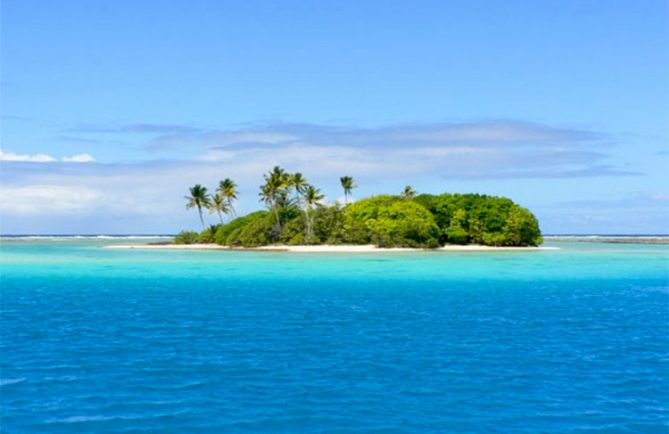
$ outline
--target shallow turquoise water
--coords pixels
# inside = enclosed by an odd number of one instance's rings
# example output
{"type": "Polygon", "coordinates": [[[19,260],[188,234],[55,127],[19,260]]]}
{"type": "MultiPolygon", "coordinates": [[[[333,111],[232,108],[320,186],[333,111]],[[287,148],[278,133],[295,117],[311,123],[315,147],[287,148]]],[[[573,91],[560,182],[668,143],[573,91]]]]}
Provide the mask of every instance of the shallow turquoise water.
{"type": "Polygon", "coordinates": [[[1,241],[0,247],[2,300],[0,388],[2,432],[435,432],[667,432],[669,428],[669,247],[583,243],[553,243],[560,251],[477,253],[295,254],[277,253],[110,250],[100,247],[114,241],[68,240],[1,241]]]}

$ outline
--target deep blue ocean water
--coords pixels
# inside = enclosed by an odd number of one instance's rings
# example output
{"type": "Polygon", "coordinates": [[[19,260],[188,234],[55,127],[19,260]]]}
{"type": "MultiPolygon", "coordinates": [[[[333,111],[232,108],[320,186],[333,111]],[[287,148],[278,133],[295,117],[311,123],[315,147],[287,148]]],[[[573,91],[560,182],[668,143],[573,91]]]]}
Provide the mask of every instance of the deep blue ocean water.
{"type": "Polygon", "coordinates": [[[561,250],[535,252],[322,254],[113,250],[100,248],[114,240],[37,240],[3,240],[0,245],[1,323],[0,371],[1,431],[6,433],[177,432],[442,433],[446,432],[665,433],[669,431],[669,246],[584,243],[549,243],[561,250]]]}

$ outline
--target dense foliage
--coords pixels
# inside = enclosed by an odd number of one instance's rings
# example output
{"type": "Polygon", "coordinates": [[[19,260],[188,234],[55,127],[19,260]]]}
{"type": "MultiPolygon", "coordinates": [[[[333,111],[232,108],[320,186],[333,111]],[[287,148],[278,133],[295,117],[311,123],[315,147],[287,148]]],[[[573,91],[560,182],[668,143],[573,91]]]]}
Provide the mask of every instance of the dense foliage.
{"type": "Polygon", "coordinates": [[[419,203],[431,212],[441,232],[439,240],[441,244],[478,244],[494,246],[531,246],[541,244],[542,239],[537,220],[531,212],[513,203],[510,199],[476,194],[450,194],[432,195],[424,194],[414,198],[415,202],[419,203]]]}
{"type": "Polygon", "coordinates": [[[237,218],[227,224],[219,226],[214,237],[214,241],[218,244],[224,245],[249,247],[262,245],[270,243],[268,231],[271,226],[271,217],[267,211],[258,211],[242,217],[237,218]]]}
{"type": "Polygon", "coordinates": [[[407,185],[399,196],[381,195],[349,203],[349,197],[357,186],[351,176],[341,176],[340,181],[344,194],[344,205],[323,205],[324,195],[299,172],[291,173],[276,165],[271,171],[264,175],[264,182],[260,187],[259,200],[267,206],[268,211],[259,211],[235,219],[234,202],[237,198],[237,184],[229,178],[222,180],[213,195],[208,193],[207,188],[197,184],[190,188],[186,207],[196,208],[204,228],[202,209],[218,214],[221,225],[211,225],[200,233],[184,231],[176,237],[175,242],[183,244],[198,243],[215,243],[236,247],[254,247],[277,243],[293,245],[310,244],[374,244],[381,247],[403,247],[432,248],[447,244],[478,244],[494,246],[531,246],[540,244],[542,240],[537,220],[532,213],[505,198],[474,194],[417,195],[413,187],[407,185]],[[229,216],[232,220],[225,224],[223,216],[229,216]]]}
{"type": "Polygon", "coordinates": [[[344,241],[353,244],[374,244],[381,247],[438,247],[439,229],[431,213],[424,207],[414,201],[402,199],[395,196],[382,195],[359,201],[348,206],[344,211],[344,241]]]}
{"type": "Polygon", "coordinates": [[[292,245],[309,244],[374,244],[381,247],[408,247],[431,248],[446,244],[478,244],[494,246],[531,246],[540,244],[542,240],[537,220],[529,211],[504,198],[472,194],[453,194],[431,195],[424,194],[412,199],[401,196],[382,195],[361,200],[344,207],[337,205],[316,207],[308,213],[295,207],[282,208],[279,213],[259,211],[237,218],[226,224],[209,227],[199,234],[192,232],[181,232],[175,241],[181,243],[210,242],[237,247],[254,247],[275,243],[292,245]],[[277,232],[277,214],[281,220],[281,229],[277,232]]]}
{"type": "Polygon", "coordinates": [[[174,239],[175,244],[194,244],[199,242],[199,233],[194,231],[182,231],[176,235],[175,240],[174,239]]]}

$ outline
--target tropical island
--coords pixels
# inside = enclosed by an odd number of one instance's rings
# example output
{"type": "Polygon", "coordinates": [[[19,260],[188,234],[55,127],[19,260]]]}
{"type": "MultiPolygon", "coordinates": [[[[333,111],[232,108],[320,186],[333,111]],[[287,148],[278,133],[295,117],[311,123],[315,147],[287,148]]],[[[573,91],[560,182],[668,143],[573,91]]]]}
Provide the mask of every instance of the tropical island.
{"type": "Polygon", "coordinates": [[[264,176],[265,182],[260,186],[259,199],[268,209],[253,212],[244,216],[237,216],[234,205],[238,195],[237,184],[228,178],[220,182],[212,195],[205,186],[197,184],[190,188],[186,207],[197,210],[203,228],[202,232],[182,231],[175,238],[175,244],[213,244],[235,248],[258,248],[275,245],[296,246],[340,245],[372,245],[382,248],[435,248],[451,245],[465,246],[470,245],[501,247],[532,247],[543,243],[538,221],[531,212],[507,198],[476,194],[419,194],[409,185],[398,195],[378,195],[352,202],[349,198],[353,189],[357,187],[352,177],[343,175],[340,180],[344,195],[344,203],[324,204],[324,196],[319,189],[309,183],[301,173],[290,173],[277,166],[264,176]],[[203,216],[205,210],[218,215],[220,223],[206,227],[203,216]]]}

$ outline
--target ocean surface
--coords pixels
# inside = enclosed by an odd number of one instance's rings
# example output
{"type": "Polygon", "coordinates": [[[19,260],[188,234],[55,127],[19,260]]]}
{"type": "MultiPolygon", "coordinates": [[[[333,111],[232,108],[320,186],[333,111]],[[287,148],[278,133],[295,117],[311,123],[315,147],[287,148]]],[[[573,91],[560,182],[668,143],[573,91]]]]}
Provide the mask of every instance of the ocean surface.
{"type": "Polygon", "coordinates": [[[669,429],[669,245],[548,241],[560,250],[516,252],[438,252],[351,254],[318,254],[206,251],[152,251],[103,249],[104,245],[148,241],[108,238],[3,238],[0,242],[1,326],[0,367],[1,432],[8,433],[160,432],[285,433],[667,433],[669,429]]]}

